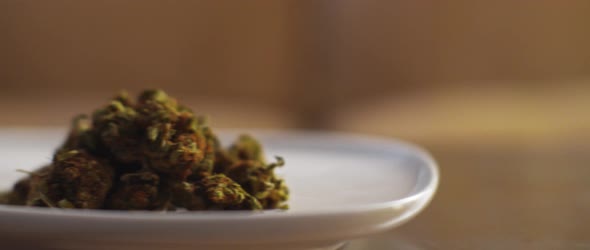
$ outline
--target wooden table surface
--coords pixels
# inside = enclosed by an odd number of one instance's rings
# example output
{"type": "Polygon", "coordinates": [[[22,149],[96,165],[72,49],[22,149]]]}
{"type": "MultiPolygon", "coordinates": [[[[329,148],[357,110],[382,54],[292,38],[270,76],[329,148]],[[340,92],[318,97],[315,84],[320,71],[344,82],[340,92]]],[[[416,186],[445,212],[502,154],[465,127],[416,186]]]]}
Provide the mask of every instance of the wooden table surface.
{"type": "Polygon", "coordinates": [[[442,175],[440,188],[431,204],[418,217],[399,228],[375,237],[353,241],[344,249],[348,250],[431,249],[590,249],[590,144],[585,137],[581,136],[564,141],[529,145],[521,143],[496,143],[492,146],[481,143],[448,146],[440,144],[426,145],[438,161],[440,166],[442,175]]]}

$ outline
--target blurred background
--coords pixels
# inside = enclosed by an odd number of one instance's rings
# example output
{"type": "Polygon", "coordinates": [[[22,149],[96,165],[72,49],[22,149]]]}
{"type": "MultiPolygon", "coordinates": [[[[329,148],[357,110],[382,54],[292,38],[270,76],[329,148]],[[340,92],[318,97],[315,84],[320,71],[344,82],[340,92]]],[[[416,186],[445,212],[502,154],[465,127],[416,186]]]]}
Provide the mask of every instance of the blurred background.
{"type": "Polygon", "coordinates": [[[470,247],[485,244],[520,249],[545,243],[558,248],[585,244],[590,226],[580,221],[590,208],[588,156],[590,152],[590,1],[584,1],[297,1],[165,1],[145,0],[67,1],[2,0],[0,8],[0,127],[66,126],[73,115],[90,111],[122,88],[134,94],[145,88],[162,88],[200,113],[209,114],[214,127],[326,129],[398,137],[424,145],[439,161],[443,175],[440,193],[424,214],[394,233],[395,242],[411,239],[409,245],[418,249],[470,247]]]}

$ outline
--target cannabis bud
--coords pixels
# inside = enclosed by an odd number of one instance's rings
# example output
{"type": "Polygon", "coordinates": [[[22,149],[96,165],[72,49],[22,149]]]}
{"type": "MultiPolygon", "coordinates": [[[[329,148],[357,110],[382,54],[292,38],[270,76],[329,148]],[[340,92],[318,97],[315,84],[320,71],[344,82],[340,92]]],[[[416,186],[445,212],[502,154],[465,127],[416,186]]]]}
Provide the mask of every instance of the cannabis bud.
{"type": "Polygon", "coordinates": [[[274,168],[284,165],[283,159],[279,157],[272,163],[266,162],[261,144],[251,136],[243,135],[228,148],[224,149],[204,118],[196,115],[189,109],[179,104],[176,100],[160,90],[147,90],[140,94],[135,102],[124,92],[113,98],[107,105],[93,112],[91,116],[81,115],[74,118],[70,132],[62,145],[56,151],[51,164],[33,172],[15,184],[12,191],[0,196],[0,202],[5,204],[65,208],[133,210],[250,210],[287,208],[288,190],[283,180],[274,175],[274,168]]]}

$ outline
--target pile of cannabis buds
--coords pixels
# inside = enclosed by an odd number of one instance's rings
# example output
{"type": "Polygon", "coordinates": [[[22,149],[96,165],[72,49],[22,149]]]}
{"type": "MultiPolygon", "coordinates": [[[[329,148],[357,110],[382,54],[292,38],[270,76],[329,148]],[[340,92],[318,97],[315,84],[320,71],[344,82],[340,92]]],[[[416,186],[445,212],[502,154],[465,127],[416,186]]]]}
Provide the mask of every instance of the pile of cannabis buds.
{"type": "Polygon", "coordinates": [[[16,183],[12,191],[1,198],[5,204],[65,208],[129,210],[250,210],[287,208],[288,190],[283,180],[275,176],[273,168],[284,165],[283,159],[277,156],[276,163],[266,163],[261,145],[251,136],[242,135],[227,149],[222,148],[216,136],[206,124],[203,118],[195,115],[190,109],[179,104],[161,90],[147,90],[140,94],[137,101],[133,102],[125,93],[118,95],[105,107],[94,112],[91,118],[80,116],[74,119],[72,128],[65,142],[55,153],[51,164],[30,173],[28,177],[16,183]]]}

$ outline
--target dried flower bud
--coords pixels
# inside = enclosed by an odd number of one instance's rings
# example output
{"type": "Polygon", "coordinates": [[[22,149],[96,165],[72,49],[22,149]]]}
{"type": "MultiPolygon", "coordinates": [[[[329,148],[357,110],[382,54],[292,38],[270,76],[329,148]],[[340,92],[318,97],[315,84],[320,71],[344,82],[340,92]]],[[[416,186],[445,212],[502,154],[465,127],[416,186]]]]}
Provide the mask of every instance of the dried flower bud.
{"type": "Polygon", "coordinates": [[[102,208],[106,197],[113,184],[114,172],[112,167],[83,151],[72,150],[70,151],[59,153],[54,157],[53,167],[49,173],[45,177],[43,188],[40,188],[39,194],[41,199],[48,199],[51,205],[59,207],[67,203],[67,207],[83,208],[102,208]]]}
{"type": "Polygon", "coordinates": [[[240,184],[246,191],[258,199],[265,208],[279,208],[288,198],[289,193],[283,180],[276,177],[273,171],[275,167],[284,165],[284,160],[277,156],[277,162],[265,165],[262,162],[250,160],[240,160],[234,163],[235,164],[226,169],[224,173],[233,180],[240,184]]]}
{"type": "Polygon", "coordinates": [[[220,148],[220,144],[216,136],[212,132],[210,128],[206,127],[201,127],[197,133],[200,137],[205,139],[205,147],[202,151],[203,153],[203,157],[201,161],[193,165],[191,170],[191,174],[188,178],[188,180],[193,181],[199,180],[201,178],[212,174],[215,166],[216,160],[216,154],[220,148]]]}
{"type": "Polygon", "coordinates": [[[0,203],[20,205],[66,208],[100,208],[124,210],[151,210],[183,208],[190,210],[231,210],[238,209],[253,210],[267,208],[285,208],[284,202],[288,199],[288,191],[283,181],[274,175],[274,168],[285,163],[280,157],[276,163],[266,164],[261,144],[250,135],[243,135],[225,151],[208,125],[205,118],[194,114],[189,108],[178,104],[176,100],[160,90],[148,90],[141,93],[135,103],[124,92],[113,98],[108,105],[95,111],[90,119],[83,115],[74,118],[67,138],[61,147],[56,151],[52,165],[31,173],[29,177],[18,182],[11,193],[0,195],[0,203]]]}
{"type": "Polygon", "coordinates": [[[132,163],[141,161],[140,147],[142,144],[140,140],[142,131],[137,122],[138,115],[131,101],[125,96],[120,95],[114,98],[109,105],[94,112],[92,118],[92,131],[100,144],[116,161],[123,163],[132,163]]]}
{"type": "Polygon", "coordinates": [[[122,175],[120,179],[116,184],[116,189],[110,197],[107,206],[108,209],[127,210],[150,210],[159,209],[162,205],[159,196],[159,189],[160,179],[158,175],[152,172],[146,171],[143,172],[126,174],[122,175]]]}
{"type": "Polygon", "coordinates": [[[184,207],[189,210],[201,210],[205,209],[212,210],[239,210],[243,209],[250,210],[258,210],[263,208],[255,197],[252,196],[242,189],[240,185],[229,178],[222,174],[218,174],[205,177],[195,184],[187,183],[183,183],[181,187],[182,191],[177,193],[184,193],[184,195],[177,196],[175,200],[175,205],[184,207]]]}
{"type": "Polygon", "coordinates": [[[15,183],[11,192],[4,193],[2,202],[0,204],[22,205],[26,205],[29,198],[33,196],[37,191],[38,193],[38,188],[41,182],[49,172],[52,166],[50,164],[49,166],[45,166],[33,172],[30,172],[19,170],[29,175],[27,177],[22,179],[15,183]]]}
{"type": "Polygon", "coordinates": [[[228,151],[229,155],[234,159],[241,160],[249,160],[256,161],[264,163],[264,153],[261,145],[256,139],[249,135],[245,134],[239,136],[238,140],[231,145],[228,151]]]}
{"type": "Polygon", "coordinates": [[[208,206],[208,202],[206,201],[206,197],[196,192],[195,184],[187,182],[181,181],[183,182],[173,182],[171,185],[171,190],[172,204],[177,207],[181,207],[190,210],[207,210],[208,206]]]}

